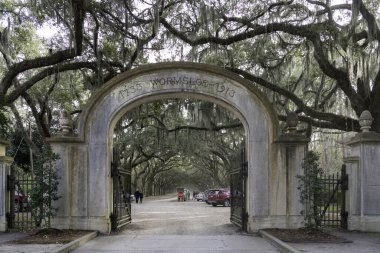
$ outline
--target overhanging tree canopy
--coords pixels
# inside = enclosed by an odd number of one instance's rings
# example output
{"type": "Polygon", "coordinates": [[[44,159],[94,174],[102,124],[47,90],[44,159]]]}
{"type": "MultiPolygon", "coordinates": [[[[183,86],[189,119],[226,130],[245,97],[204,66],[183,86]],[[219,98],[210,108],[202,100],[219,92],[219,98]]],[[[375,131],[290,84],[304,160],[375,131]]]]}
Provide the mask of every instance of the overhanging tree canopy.
{"type": "MultiPolygon", "coordinates": [[[[53,118],[51,109],[66,107],[70,100],[52,102],[52,94],[66,81],[77,94],[83,94],[83,89],[92,91],[114,76],[135,66],[158,60],[182,60],[203,62],[219,65],[237,73],[265,92],[274,104],[280,119],[284,121],[287,111],[296,111],[301,121],[315,127],[359,131],[359,126],[356,118],[365,109],[370,110],[375,120],[373,130],[380,132],[380,115],[379,18],[376,14],[379,9],[379,1],[354,0],[343,4],[328,0],[322,1],[258,1],[226,1],[210,0],[206,1],[176,0],[128,1],[92,1],[88,0],[56,1],[49,0],[23,1],[7,1],[0,3],[1,22],[0,49],[0,107],[5,108],[12,106],[16,113],[15,102],[21,99],[27,103],[43,136],[49,136],[53,118]],[[58,33],[47,41],[36,38],[35,29],[43,26],[54,26],[58,33]]],[[[78,110],[83,101],[76,97],[70,111],[78,110]]]]}
{"type": "Polygon", "coordinates": [[[348,112],[344,115],[331,105],[347,100],[357,117],[363,110],[370,110],[375,119],[373,130],[380,131],[380,69],[379,46],[380,32],[375,15],[379,8],[379,1],[353,0],[351,4],[341,4],[333,5],[331,1],[207,1],[203,3],[185,2],[188,6],[177,11],[176,15],[161,17],[160,21],[172,35],[191,46],[199,59],[219,63],[261,87],[272,96],[282,120],[286,119],[281,113],[288,110],[296,110],[300,115],[301,120],[314,126],[344,130],[358,130],[358,123],[348,112]]]}
{"type": "Polygon", "coordinates": [[[122,168],[132,172],[134,186],[139,189],[143,189],[146,194],[152,194],[153,186],[158,185],[167,189],[172,189],[179,185],[187,186],[191,185],[197,189],[206,189],[212,187],[225,187],[229,185],[229,172],[240,165],[240,148],[244,140],[245,135],[243,126],[239,119],[232,113],[220,106],[209,102],[191,99],[164,99],[144,104],[127,112],[116,125],[114,132],[114,146],[120,153],[120,163],[122,168]],[[174,181],[168,182],[162,186],[162,180],[166,181],[169,173],[180,176],[174,181]]]}

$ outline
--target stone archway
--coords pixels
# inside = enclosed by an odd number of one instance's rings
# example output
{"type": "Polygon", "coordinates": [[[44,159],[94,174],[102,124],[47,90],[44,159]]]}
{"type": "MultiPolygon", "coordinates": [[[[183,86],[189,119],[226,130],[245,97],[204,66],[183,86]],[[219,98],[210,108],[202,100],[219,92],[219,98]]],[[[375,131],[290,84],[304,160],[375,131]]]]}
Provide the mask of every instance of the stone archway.
{"type": "Polygon", "coordinates": [[[110,173],[112,137],[114,126],[124,113],[139,104],[165,97],[193,97],[218,103],[239,115],[246,131],[246,144],[248,168],[246,212],[248,216],[247,227],[248,232],[254,232],[261,228],[272,227],[299,227],[302,220],[296,187],[295,177],[299,170],[305,148],[305,142],[299,138],[280,138],[277,117],[269,102],[264,95],[250,83],[230,72],[218,67],[202,64],[176,62],[147,65],[124,73],[113,79],[98,91],[89,101],[79,120],[77,135],[55,137],[50,139],[53,149],[62,158],[56,163],[60,178],[59,192],[62,197],[58,202],[59,212],[53,222],[56,227],[82,229],[92,229],[106,232],[110,232],[110,221],[109,216],[112,209],[112,190],[110,173]]]}

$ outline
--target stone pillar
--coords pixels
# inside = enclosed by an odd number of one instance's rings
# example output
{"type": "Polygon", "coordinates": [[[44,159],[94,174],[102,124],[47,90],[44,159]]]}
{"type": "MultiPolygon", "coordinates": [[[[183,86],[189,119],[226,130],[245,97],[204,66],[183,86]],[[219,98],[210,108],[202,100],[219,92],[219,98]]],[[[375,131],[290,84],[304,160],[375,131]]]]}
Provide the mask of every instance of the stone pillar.
{"type": "Polygon", "coordinates": [[[53,204],[58,208],[56,216],[53,217],[52,224],[55,227],[65,229],[87,229],[87,226],[80,223],[76,218],[81,217],[87,217],[87,211],[87,150],[85,145],[78,139],[72,136],[58,136],[47,139],[51,147],[53,152],[59,156],[59,158],[55,163],[55,169],[56,169],[59,182],[58,187],[58,195],[61,197],[56,201],[53,204]]]}
{"type": "Polygon", "coordinates": [[[52,226],[63,229],[77,229],[98,230],[104,232],[109,231],[109,219],[108,215],[98,215],[99,210],[96,208],[89,208],[89,204],[98,202],[95,196],[100,195],[104,195],[104,189],[99,188],[99,192],[94,191],[90,192],[89,187],[95,184],[93,181],[90,182],[88,166],[89,168],[88,146],[85,141],[77,137],[73,132],[72,121],[69,113],[62,110],[60,121],[60,135],[49,138],[48,141],[54,153],[58,155],[59,159],[55,162],[55,166],[59,179],[58,190],[58,194],[61,198],[54,202],[54,206],[58,207],[57,215],[52,218],[52,226]]]}
{"type": "Polygon", "coordinates": [[[276,203],[271,203],[277,206],[276,210],[277,214],[284,214],[284,223],[283,227],[288,228],[298,228],[303,226],[303,216],[301,213],[303,207],[300,201],[300,194],[298,188],[299,183],[297,177],[299,175],[303,174],[302,163],[308,148],[309,139],[296,132],[298,121],[297,115],[294,113],[289,113],[287,121],[288,131],[279,138],[276,142],[279,144],[278,151],[279,160],[281,164],[279,167],[277,178],[279,187],[271,194],[275,193],[279,196],[274,197],[276,203]]]}
{"type": "Polygon", "coordinates": [[[346,165],[349,183],[347,207],[348,211],[348,230],[373,231],[380,232],[380,134],[369,131],[372,123],[372,117],[369,111],[364,111],[359,118],[362,132],[358,134],[347,143],[350,147],[350,151],[345,156],[344,161],[346,165]]]}
{"type": "Polygon", "coordinates": [[[9,144],[8,142],[0,140],[0,231],[6,231],[7,229],[7,219],[6,215],[9,210],[9,200],[10,198],[9,193],[7,189],[7,177],[10,173],[10,167],[13,160],[11,157],[6,156],[5,152],[6,148],[9,144]]]}

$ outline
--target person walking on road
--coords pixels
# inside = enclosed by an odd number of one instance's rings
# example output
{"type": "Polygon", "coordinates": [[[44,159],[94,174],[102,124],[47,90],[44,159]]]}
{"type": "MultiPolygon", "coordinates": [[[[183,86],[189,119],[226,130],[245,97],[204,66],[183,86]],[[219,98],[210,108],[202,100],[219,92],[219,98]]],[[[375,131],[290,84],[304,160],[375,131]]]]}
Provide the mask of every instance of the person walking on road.
{"type": "Polygon", "coordinates": [[[139,199],[141,198],[141,194],[139,190],[136,190],[134,194],[135,196],[136,204],[139,203],[139,199]]]}
{"type": "Polygon", "coordinates": [[[143,192],[140,192],[140,203],[142,203],[143,197],[143,192]]]}

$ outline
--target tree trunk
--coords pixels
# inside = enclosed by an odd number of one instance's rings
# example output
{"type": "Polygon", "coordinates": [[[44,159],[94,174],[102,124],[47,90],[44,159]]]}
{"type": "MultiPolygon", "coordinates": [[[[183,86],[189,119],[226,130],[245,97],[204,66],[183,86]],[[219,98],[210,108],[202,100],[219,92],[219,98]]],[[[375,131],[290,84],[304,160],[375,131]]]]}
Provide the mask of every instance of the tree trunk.
{"type": "Polygon", "coordinates": [[[379,133],[380,133],[380,98],[374,100],[370,109],[370,111],[374,120],[372,124],[372,128],[371,130],[376,132],[379,133]]]}

